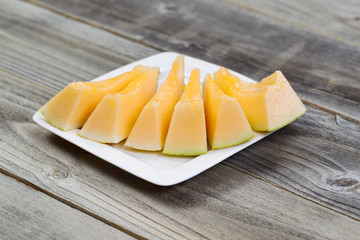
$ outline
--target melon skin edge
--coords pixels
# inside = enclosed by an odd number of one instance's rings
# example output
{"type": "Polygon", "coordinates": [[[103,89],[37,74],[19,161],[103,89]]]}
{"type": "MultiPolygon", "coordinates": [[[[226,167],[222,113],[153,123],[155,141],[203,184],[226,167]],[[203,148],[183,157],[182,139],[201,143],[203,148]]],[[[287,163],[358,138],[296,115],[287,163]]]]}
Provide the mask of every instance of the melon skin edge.
{"type": "MultiPolygon", "coordinates": [[[[247,132],[242,134],[238,136],[238,140],[233,142],[229,144],[220,143],[216,142],[211,145],[211,149],[213,150],[225,148],[235,146],[248,141],[255,136],[254,133],[251,128],[250,124],[249,124],[243,111],[237,102],[234,98],[224,98],[220,100],[220,108],[226,109],[229,105],[237,105],[239,106],[233,106],[233,108],[239,107],[239,110],[233,110],[232,112],[236,111],[236,115],[243,120],[242,124],[247,126],[247,132]]],[[[228,115],[230,111],[225,109],[225,113],[219,113],[218,118],[218,122],[222,115],[228,115]]]]}
{"type": "Polygon", "coordinates": [[[73,82],[69,84],[48,101],[48,102],[38,110],[51,125],[63,131],[68,131],[82,127],[90,115],[97,105],[107,93],[115,92],[124,88],[132,79],[141,74],[150,68],[141,65],[137,65],[130,71],[109,79],[93,82],[73,82]]]}
{"type": "Polygon", "coordinates": [[[144,106],[151,98],[155,94],[157,86],[159,73],[158,67],[153,67],[148,70],[142,75],[139,76],[130,82],[124,89],[119,92],[107,94],[98,105],[84,125],[78,134],[80,136],[95,141],[105,143],[118,143],[124,139],[127,138],[135,122],[144,106]]]}
{"type": "Polygon", "coordinates": [[[184,55],[180,55],[175,58],[172,67],[166,79],[154,96],[144,107],[131,132],[125,143],[125,146],[141,150],[154,151],[160,151],[163,149],[167,133],[171,118],[175,105],[179,100],[184,89],[184,55]]]}
{"type": "Polygon", "coordinates": [[[48,123],[57,128],[63,131],[68,131],[82,126],[82,124],[90,114],[87,112],[91,112],[96,105],[98,101],[100,101],[98,97],[92,98],[91,102],[88,104],[88,108],[84,110],[85,114],[83,116],[79,116],[75,123],[69,125],[69,121],[72,120],[72,117],[77,110],[79,104],[84,95],[89,94],[95,87],[85,85],[80,88],[79,83],[71,82],[73,83],[68,84],[64,89],[59,92],[44,105],[38,110],[44,117],[48,123]],[[51,106],[57,104],[61,101],[62,105],[71,105],[72,108],[68,107],[61,109],[67,111],[65,114],[60,114],[58,110],[51,106]],[[68,118],[65,122],[58,119],[65,116],[67,114],[68,118]],[[64,95],[68,95],[68,97],[65,97],[65,104],[61,98],[64,99],[64,95]],[[70,96],[76,92],[77,96],[70,96]]]}
{"type": "Polygon", "coordinates": [[[235,146],[246,142],[253,138],[255,136],[253,132],[252,134],[247,135],[249,136],[244,137],[244,139],[238,142],[228,145],[216,146],[212,146],[212,148],[210,149],[214,150],[226,148],[235,146]]]}
{"type": "Polygon", "coordinates": [[[187,156],[194,156],[203,154],[207,152],[207,146],[206,125],[204,107],[201,91],[200,80],[200,70],[196,68],[192,70],[192,71],[187,85],[179,101],[175,106],[172,116],[164,147],[163,153],[170,155],[187,156]]]}
{"type": "Polygon", "coordinates": [[[294,121],[305,113],[307,110],[281,71],[276,71],[258,83],[251,83],[245,82],[233,75],[223,67],[214,73],[215,79],[216,82],[223,91],[230,96],[235,97],[242,107],[254,131],[272,131],[280,128],[294,121]]]}
{"type": "Polygon", "coordinates": [[[234,146],[249,140],[254,136],[254,134],[248,121],[240,105],[235,98],[227,95],[216,85],[210,74],[207,74],[203,84],[206,124],[208,141],[212,149],[219,149],[234,146]]]}
{"type": "Polygon", "coordinates": [[[307,111],[306,107],[305,109],[302,113],[288,122],[275,128],[273,128],[269,130],[256,130],[260,132],[262,131],[263,132],[270,131],[274,131],[280,129],[289,124],[295,121],[302,116],[307,112],[307,111]]]}

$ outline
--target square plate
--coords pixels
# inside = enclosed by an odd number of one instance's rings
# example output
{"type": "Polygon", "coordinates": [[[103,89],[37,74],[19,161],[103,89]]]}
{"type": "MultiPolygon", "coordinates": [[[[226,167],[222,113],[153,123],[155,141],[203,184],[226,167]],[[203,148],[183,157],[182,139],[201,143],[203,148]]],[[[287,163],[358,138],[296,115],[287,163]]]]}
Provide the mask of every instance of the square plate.
{"type": "MultiPolygon", "coordinates": [[[[255,136],[249,141],[239,145],[223,149],[215,150],[211,150],[206,154],[195,157],[176,157],[165,155],[160,152],[150,152],[133,150],[124,146],[124,141],[118,144],[104,144],[88,140],[77,135],[79,129],[66,132],[59,130],[48,123],[40,112],[36,112],[33,117],[34,121],[43,127],[55,134],[87,151],[100,158],[132,174],[157,185],[166,186],[177,184],[190,178],[206,170],[229,157],[230,156],[251,145],[272,133],[255,132],[255,136]]],[[[159,86],[163,83],[171,68],[173,61],[178,54],[173,52],[163,52],[132,63],[114,70],[91,81],[98,81],[114,77],[130,70],[135,66],[139,64],[147,66],[158,66],[161,72],[159,78],[159,86]]],[[[187,83],[192,69],[196,67],[200,69],[201,73],[201,80],[203,80],[206,73],[212,73],[219,69],[220,66],[185,55],[185,82],[187,83]]],[[[236,72],[230,71],[235,75],[239,76],[242,80],[250,82],[256,82],[253,80],[236,72]]]]}

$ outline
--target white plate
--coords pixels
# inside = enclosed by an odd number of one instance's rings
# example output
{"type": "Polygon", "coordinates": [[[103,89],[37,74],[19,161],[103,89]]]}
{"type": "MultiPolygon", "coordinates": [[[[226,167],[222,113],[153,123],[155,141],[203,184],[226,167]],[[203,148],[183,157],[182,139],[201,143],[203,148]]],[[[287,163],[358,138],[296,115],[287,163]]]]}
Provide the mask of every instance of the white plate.
{"type": "MultiPolygon", "coordinates": [[[[186,180],[204,171],[243,149],[251,145],[272,133],[272,132],[265,133],[255,132],[255,137],[249,141],[233,147],[217,150],[211,150],[206,154],[195,157],[174,157],[165,155],[159,152],[149,152],[133,150],[124,146],[122,141],[120,144],[104,144],[91,141],[78,136],[79,129],[66,132],[59,130],[48,123],[44,118],[40,112],[36,112],[33,117],[34,121],[48,130],[100,158],[130,173],[150,182],[158,185],[167,186],[176,184],[186,180]]],[[[178,53],[170,52],[163,52],[132,63],[114,70],[95,79],[92,81],[98,81],[113,77],[125,72],[129,71],[136,65],[140,64],[148,66],[156,66],[160,67],[159,86],[162,84],[170,70],[173,62],[178,53]]],[[[187,82],[192,69],[196,67],[200,69],[201,73],[201,80],[203,80],[206,73],[212,73],[219,69],[220,66],[187,56],[185,56],[185,82],[187,82]]],[[[256,82],[247,77],[231,71],[235,75],[240,76],[242,80],[250,82],[256,82]]]]}

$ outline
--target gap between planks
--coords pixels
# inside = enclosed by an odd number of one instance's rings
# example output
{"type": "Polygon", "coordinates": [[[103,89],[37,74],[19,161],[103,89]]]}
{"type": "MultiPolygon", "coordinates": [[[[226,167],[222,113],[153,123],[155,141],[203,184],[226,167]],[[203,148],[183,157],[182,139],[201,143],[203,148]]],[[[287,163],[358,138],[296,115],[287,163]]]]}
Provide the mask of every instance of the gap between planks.
{"type": "MultiPolygon", "coordinates": [[[[104,223],[128,234],[139,239],[147,239],[145,238],[125,229],[119,225],[115,224],[108,220],[87,210],[80,206],[75,204],[52,193],[36,185],[21,177],[9,172],[4,169],[0,168],[0,173],[4,173],[3,174],[13,178],[22,183],[51,197],[80,211],[91,216],[100,221],[104,222],[104,223]]],[[[320,206],[328,209],[345,216],[357,221],[360,222],[360,219],[355,218],[351,216],[321,204],[315,201],[300,195],[288,189],[287,189],[280,185],[270,181],[257,175],[250,173],[235,167],[230,164],[223,161],[222,164],[244,174],[279,188],[287,192],[295,195],[303,199],[307,200],[320,206]]],[[[46,87],[36,83],[32,81],[16,75],[10,72],[0,69],[0,71],[13,75],[20,78],[22,80],[30,83],[40,87],[47,90],[54,92],[46,87]]],[[[324,110],[322,107],[312,103],[303,100],[306,104],[318,109],[324,110]]],[[[325,112],[334,115],[336,114],[342,117],[346,118],[348,116],[344,116],[341,114],[335,113],[331,110],[325,109],[325,112]]],[[[359,121],[355,120],[356,123],[358,124],[359,121]]]]}
{"type": "MultiPolygon", "coordinates": [[[[0,35],[1,35],[14,41],[29,48],[34,50],[35,51],[39,52],[43,54],[49,54],[45,51],[42,51],[42,49],[36,48],[35,48],[30,44],[25,41],[22,40],[5,32],[0,30],[0,35]]],[[[28,81],[28,80],[22,77],[6,71],[7,70],[4,70],[5,72],[10,73],[10,74],[25,80],[28,81]]],[[[88,74],[92,74],[86,70],[88,69],[84,69],[76,66],[77,68],[81,70],[90,73],[88,74]]],[[[52,57],[60,61],[62,61],[61,59],[56,57],[57,56],[52,55],[52,57]]],[[[55,93],[56,93],[54,90],[50,89],[47,90],[49,90],[55,93]]]]}
{"type": "MultiPolygon", "coordinates": [[[[279,16],[265,12],[238,2],[231,0],[220,0],[228,4],[250,11],[254,13],[275,19],[284,23],[294,25],[304,30],[306,30],[319,35],[339,41],[345,43],[356,46],[360,46],[360,44],[356,42],[339,37],[317,29],[311,27],[305,24],[301,24],[294,21],[289,20],[279,16]]],[[[142,42],[137,39],[119,33],[109,28],[97,23],[88,21],[69,13],[66,13],[60,10],[51,7],[45,4],[39,2],[35,0],[21,0],[27,2],[28,2],[37,6],[48,10],[80,22],[88,24],[122,37],[128,40],[130,40],[152,48],[160,51],[164,50],[160,48],[151,44],[142,42]]]]}
{"type": "MultiPolygon", "coordinates": [[[[33,189],[41,192],[53,198],[62,203],[67,205],[92,217],[104,223],[133,237],[141,240],[145,240],[147,239],[135,233],[96,214],[66,199],[60,197],[53,193],[34,184],[22,177],[8,171],[4,169],[0,168],[0,173],[1,173],[18,181],[33,189]]],[[[329,210],[340,214],[356,221],[360,223],[360,219],[358,219],[331,208],[303,196],[283,187],[280,185],[272,182],[259,176],[245,171],[236,167],[232,166],[233,165],[228,163],[224,162],[220,163],[234,170],[251,177],[264,182],[287,192],[308,201],[321,207],[323,207],[329,210]]]]}
{"type": "MultiPolygon", "coordinates": [[[[92,217],[116,229],[126,233],[138,239],[147,239],[125,228],[120,225],[114,223],[90,211],[85,208],[55,194],[41,187],[34,184],[22,177],[8,171],[4,169],[0,168],[0,173],[12,178],[24,184],[53,198],[59,201],[92,217]]],[[[224,161],[225,162],[220,163],[241,173],[259,180],[281,189],[296,196],[309,201],[317,205],[340,214],[354,220],[360,222],[360,219],[355,218],[351,216],[319,203],[315,201],[300,195],[280,185],[270,181],[258,175],[247,172],[239,168],[235,167],[230,163],[224,161]]],[[[19,78],[19,80],[28,82],[44,89],[49,90],[48,88],[40,84],[34,82],[23,77],[20,77],[12,73],[2,69],[0,71],[1,71],[19,78]]],[[[306,101],[306,104],[316,108],[318,106],[306,101]]],[[[332,115],[337,114],[330,110],[324,112],[327,112],[332,115]]],[[[55,92],[52,89],[51,92],[55,92]]],[[[318,108],[322,109],[321,107],[318,108]]]]}
{"type": "Polygon", "coordinates": [[[275,187],[277,187],[289,193],[296,195],[296,196],[308,201],[332,211],[333,211],[349,218],[357,221],[360,222],[360,219],[358,219],[356,218],[341,212],[337,210],[331,208],[325,205],[323,205],[311,199],[305,197],[282,186],[273,182],[270,181],[258,175],[247,172],[243,170],[238,167],[234,167],[231,163],[228,163],[224,161],[223,164],[237,171],[247,175],[256,179],[260,180],[269,184],[275,187]]]}
{"type": "MultiPolygon", "coordinates": [[[[131,236],[135,238],[140,240],[149,239],[131,231],[120,225],[110,221],[103,217],[93,212],[88,210],[80,205],[74,203],[59,195],[56,195],[56,192],[54,193],[45,189],[18,175],[0,167],[0,173],[12,178],[19,182],[23,183],[23,184],[48,196],[81,212],[86,214],[106,224],[131,236]]],[[[152,219],[139,212],[133,209],[132,210],[141,215],[151,220],[152,219]]],[[[165,235],[169,237],[164,239],[170,239],[172,236],[166,233],[162,232],[165,235]]],[[[18,148],[15,145],[7,144],[16,149],[18,148]]],[[[165,228],[168,228],[164,225],[158,222],[158,224],[165,228]]],[[[187,238],[179,233],[178,234],[185,239],[187,238]]],[[[198,232],[194,231],[199,234],[205,238],[205,236],[198,232]]],[[[143,230],[151,234],[150,232],[143,228],[143,230]]],[[[130,207],[126,205],[128,208],[130,207]]]]}
{"type": "Polygon", "coordinates": [[[75,204],[72,202],[58,196],[34,184],[23,178],[8,171],[4,169],[0,168],[0,173],[12,178],[21,183],[35,190],[45,194],[50,197],[77,210],[94,218],[106,224],[107,225],[127,234],[137,239],[142,240],[146,240],[148,239],[135,233],[125,228],[106,219],[80,206],[75,204]]]}
{"type": "Polygon", "coordinates": [[[238,7],[252,12],[258,14],[268,17],[269,17],[287,24],[295,25],[297,27],[319,35],[339,41],[344,43],[360,47],[360,43],[343,38],[334,35],[318,29],[312,27],[305,24],[301,24],[273,14],[265,12],[260,10],[232,0],[220,0],[231,5],[237,6],[238,7]]]}
{"type": "Polygon", "coordinates": [[[42,85],[33,81],[18,75],[14,73],[1,68],[0,67],[0,71],[5,73],[11,76],[13,76],[19,79],[20,80],[24,81],[41,88],[46,90],[54,94],[57,94],[55,93],[57,92],[52,89],[42,85]]]}
{"type": "Polygon", "coordinates": [[[161,52],[165,50],[152,44],[143,42],[135,38],[133,38],[124,34],[122,34],[108,27],[106,27],[102,25],[95,22],[88,21],[77,16],[72,14],[68,13],[62,11],[51,7],[36,1],[37,0],[22,0],[22,1],[30,3],[37,6],[55,13],[59,15],[70,19],[76,21],[89,25],[102,30],[108,32],[125,39],[134,42],[161,52]]]}
{"type": "MultiPolygon", "coordinates": [[[[69,201],[65,199],[62,199],[51,193],[47,194],[47,190],[43,190],[35,185],[33,187],[23,182],[25,184],[50,196],[56,199],[61,202],[65,203],[70,206],[91,216],[101,221],[103,220],[93,216],[93,215],[97,216],[94,214],[89,214],[87,209],[86,208],[82,210],[78,208],[82,208],[80,205],[80,207],[76,205],[74,206],[63,201],[69,201]]],[[[284,190],[291,193],[296,194],[294,195],[299,196],[302,198],[310,201],[316,203],[316,202],[301,196],[282,187],[278,185],[267,180],[263,179],[259,176],[250,174],[240,169],[236,169],[238,171],[253,177],[271,184],[284,190]]],[[[331,114],[337,114],[335,111],[329,110],[325,108],[325,109],[320,106],[317,105],[310,102],[306,102],[307,105],[312,105],[310,106],[326,111],[324,112],[328,112],[331,114]]],[[[327,207],[317,203],[319,205],[334,211],[340,213],[345,216],[352,218],[352,217],[327,207]]],[[[122,36],[122,35],[115,32],[110,29],[109,32],[125,38],[127,37],[122,36]]],[[[90,24],[85,21],[82,21],[81,19],[77,20],[83,22],[87,24],[90,24]]],[[[33,82],[24,78],[21,78],[24,80],[33,83],[33,82]]],[[[138,41],[137,42],[143,45],[147,45],[138,41]]],[[[14,175],[15,180],[16,179],[20,179],[14,175]]],[[[134,40],[128,37],[126,38],[134,41],[134,40]]],[[[104,28],[100,27],[104,30],[109,31],[104,28]]],[[[347,118],[346,116],[341,115],[342,117],[347,118]]],[[[40,84],[34,84],[38,86],[40,86],[40,84]]],[[[229,164],[225,163],[226,167],[227,166],[229,164]]],[[[41,86],[45,89],[47,87],[41,86]]],[[[236,168],[229,166],[230,167],[235,169],[236,168]]],[[[23,181],[28,181],[24,179],[23,181]]],[[[106,220],[104,221],[110,221],[108,220],[104,219],[106,220]]],[[[155,49],[157,48],[151,47],[155,49]]],[[[358,221],[360,220],[354,219],[358,221]]],[[[103,221],[103,222],[107,224],[107,223],[103,221]]],[[[16,76],[15,74],[12,75],[16,76]]],[[[33,183],[28,182],[31,184],[33,183]]],[[[1,173],[1,168],[0,171],[1,173]]]]}
{"type": "MultiPolygon", "coordinates": [[[[149,43],[146,43],[133,37],[122,34],[110,28],[94,22],[83,19],[72,14],[68,13],[62,11],[46,5],[35,0],[22,0],[24,1],[45,9],[65,17],[97,28],[115,35],[125,39],[142,45],[153,49],[161,52],[164,51],[168,51],[168,49],[161,48],[149,43]]],[[[360,44],[329,34],[324,32],[318,31],[306,25],[296,23],[274,15],[266,13],[231,0],[221,0],[228,3],[253,12],[259,14],[276,19],[276,20],[284,22],[288,24],[292,24],[299,27],[311,32],[330,38],[334,39],[338,41],[357,46],[360,46],[360,44]]],[[[322,110],[333,115],[338,115],[347,120],[356,124],[360,126],[360,120],[353,118],[349,116],[332,110],[324,106],[302,99],[301,100],[308,105],[318,109],[322,110]]]]}
{"type": "Polygon", "coordinates": [[[352,118],[352,117],[345,115],[341,113],[339,113],[328,108],[327,107],[316,104],[302,98],[301,99],[304,104],[312,107],[323,111],[335,116],[337,115],[348,121],[349,121],[357,125],[358,126],[360,126],[360,120],[352,118]]]}

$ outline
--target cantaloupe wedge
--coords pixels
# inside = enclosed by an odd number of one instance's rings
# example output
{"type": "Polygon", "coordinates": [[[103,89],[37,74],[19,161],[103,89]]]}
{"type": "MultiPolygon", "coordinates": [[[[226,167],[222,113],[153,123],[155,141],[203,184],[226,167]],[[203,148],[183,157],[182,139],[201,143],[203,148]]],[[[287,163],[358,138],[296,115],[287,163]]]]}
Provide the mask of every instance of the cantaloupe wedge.
{"type": "Polygon", "coordinates": [[[107,93],[119,91],[125,87],[129,82],[139,75],[143,73],[150,68],[144,66],[138,65],[131,71],[110,79],[96,82],[73,82],[68,85],[51,99],[43,106],[39,110],[50,124],[64,131],[67,131],[82,127],[90,115],[97,105],[107,93]]]}
{"type": "Polygon", "coordinates": [[[159,70],[156,66],[146,71],[143,75],[139,76],[127,85],[122,91],[115,93],[107,94],[97,106],[84,125],[79,133],[79,135],[88,139],[99,142],[108,143],[117,143],[126,138],[127,138],[137,119],[146,103],[152,98],[156,91],[159,74],[159,70]]]}
{"type": "Polygon", "coordinates": [[[126,146],[142,150],[159,151],[163,149],[164,144],[169,125],[173,111],[175,105],[181,96],[184,89],[184,55],[180,55],[176,57],[171,70],[168,76],[155,95],[147,104],[142,111],[133,128],[125,144],[126,146]]]}
{"type": "Polygon", "coordinates": [[[175,106],[164,146],[163,153],[173,155],[193,156],[203,154],[207,152],[207,146],[206,129],[204,107],[201,91],[200,82],[200,73],[199,69],[194,69],[191,73],[189,81],[179,101],[175,106]]]}
{"type": "Polygon", "coordinates": [[[222,67],[222,68],[214,73],[215,79],[216,82],[225,93],[237,99],[243,109],[250,124],[253,130],[258,131],[271,131],[279,128],[295,120],[306,112],[306,108],[294,91],[281,71],[275,71],[275,72],[258,83],[249,83],[241,80],[222,67]]]}
{"type": "Polygon", "coordinates": [[[204,99],[207,133],[208,141],[212,149],[219,149],[236,145],[244,142],[255,136],[240,105],[236,99],[227,95],[218,87],[210,74],[207,74],[203,83],[204,99]]]}

